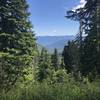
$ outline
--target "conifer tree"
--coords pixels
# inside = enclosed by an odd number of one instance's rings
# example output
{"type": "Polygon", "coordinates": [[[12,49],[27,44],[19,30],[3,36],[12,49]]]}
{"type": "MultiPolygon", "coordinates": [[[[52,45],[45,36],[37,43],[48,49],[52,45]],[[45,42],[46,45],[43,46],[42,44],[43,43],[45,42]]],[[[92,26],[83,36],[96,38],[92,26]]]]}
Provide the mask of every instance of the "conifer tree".
{"type": "Polygon", "coordinates": [[[4,88],[5,89],[10,87],[15,84],[19,77],[23,77],[26,73],[24,69],[30,67],[28,66],[32,66],[31,65],[35,51],[35,40],[34,35],[31,29],[32,29],[32,26],[28,18],[30,13],[28,11],[28,5],[26,1],[27,0],[0,0],[0,68],[1,72],[0,77],[0,88],[4,88]]]}
{"type": "Polygon", "coordinates": [[[53,66],[55,70],[58,70],[59,68],[59,57],[57,49],[55,47],[54,52],[54,53],[51,57],[52,66],[53,66]]]}
{"type": "Polygon", "coordinates": [[[65,46],[63,52],[62,56],[63,56],[64,61],[65,65],[65,69],[69,72],[67,73],[71,72],[72,68],[72,56],[70,54],[70,48],[69,50],[70,40],[68,43],[68,46],[65,46]]]}
{"type": "Polygon", "coordinates": [[[65,46],[63,51],[62,55],[64,62],[65,68],[68,72],[69,73],[73,71],[79,70],[78,69],[78,67],[77,67],[79,60],[78,54],[78,50],[77,43],[76,45],[74,41],[70,41],[69,40],[68,45],[65,46]]]}
{"type": "Polygon", "coordinates": [[[86,35],[85,39],[84,37],[83,46],[82,60],[81,59],[82,63],[81,61],[82,66],[81,67],[81,71],[84,75],[88,75],[91,71],[91,73],[96,73],[100,74],[100,0],[86,0],[86,3],[84,7],[82,8],[77,9],[74,11],[69,11],[67,14],[67,18],[70,18],[74,20],[82,21],[82,26],[84,31],[83,31],[86,35]]]}
{"type": "Polygon", "coordinates": [[[42,48],[39,58],[39,61],[38,66],[36,70],[36,72],[35,79],[39,82],[43,82],[43,80],[47,79],[49,77],[50,73],[51,62],[50,57],[46,49],[44,48],[42,48]]]}

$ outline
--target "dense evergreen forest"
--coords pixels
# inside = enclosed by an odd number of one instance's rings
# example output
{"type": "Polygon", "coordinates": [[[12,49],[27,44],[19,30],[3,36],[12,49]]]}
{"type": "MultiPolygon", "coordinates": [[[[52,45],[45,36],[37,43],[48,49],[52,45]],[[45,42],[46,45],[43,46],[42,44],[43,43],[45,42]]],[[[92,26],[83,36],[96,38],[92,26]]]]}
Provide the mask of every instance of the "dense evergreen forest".
{"type": "Polygon", "coordinates": [[[49,54],[47,50],[43,46],[42,50],[39,50],[36,42],[36,38],[33,31],[31,23],[29,19],[30,14],[28,11],[29,6],[26,0],[0,0],[0,100],[100,100],[100,0],[86,0],[86,3],[84,7],[74,10],[66,11],[66,19],[77,21],[80,23],[79,31],[74,40],[68,42],[68,44],[63,47],[63,51],[60,55],[55,47],[54,52],[53,54],[49,54]]]}

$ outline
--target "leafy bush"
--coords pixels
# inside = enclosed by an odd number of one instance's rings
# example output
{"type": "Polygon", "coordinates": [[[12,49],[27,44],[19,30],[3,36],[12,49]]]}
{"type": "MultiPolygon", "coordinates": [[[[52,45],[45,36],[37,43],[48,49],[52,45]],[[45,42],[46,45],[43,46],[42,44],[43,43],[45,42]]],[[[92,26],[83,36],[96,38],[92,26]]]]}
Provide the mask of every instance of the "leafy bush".
{"type": "Polygon", "coordinates": [[[100,100],[100,82],[91,83],[83,84],[73,84],[69,82],[70,83],[56,83],[52,85],[49,85],[45,83],[35,84],[31,85],[33,86],[28,86],[24,88],[20,89],[22,88],[18,89],[15,89],[11,91],[6,94],[2,93],[0,96],[0,100],[100,100]]]}

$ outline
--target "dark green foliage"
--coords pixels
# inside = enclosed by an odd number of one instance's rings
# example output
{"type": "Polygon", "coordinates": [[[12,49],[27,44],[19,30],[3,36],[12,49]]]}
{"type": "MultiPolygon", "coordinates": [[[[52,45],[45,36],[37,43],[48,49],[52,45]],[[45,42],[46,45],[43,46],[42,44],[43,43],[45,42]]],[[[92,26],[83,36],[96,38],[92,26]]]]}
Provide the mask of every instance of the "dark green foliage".
{"type": "Polygon", "coordinates": [[[28,6],[26,0],[0,0],[0,76],[0,90],[1,88],[4,89],[9,88],[16,83],[17,79],[24,76],[27,73],[23,70],[27,68],[32,65],[31,64],[33,59],[33,57],[35,53],[35,47],[34,36],[31,30],[32,27],[30,22],[28,18],[29,15],[28,10],[28,6]]]}
{"type": "Polygon", "coordinates": [[[59,68],[59,57],[57,49],[55,47],[53,55],[51,57],[51,61],[53,68],[54,66],[54,68],[56,72],[59,68]]]}
{"type": "Polygon", "coordinates": [[[70,42],[69,40],[68,45],[65,46],[62,54],[64,60],[65,68],[67,71],[68,69],[68,73],[73,71],[78,70],[77,66],[78,64],[78,60],[79,62],[78,58],[79,60],[78,55],[78,50],[77,43],[76,45],[74,41],[72,41],[70,42]]]}
{"type": "Polygon", "coordinates": [[[80,66],[81,73],[83,73],[83,75],[87,75],[91,73],[92,75],[92,72],[95,77],[97,75],[95,74],[100,74],[100,0],[85,0],[87,1],[84,7],[82,8],[77,9],[74,11],[68,11],[67,14],[67,18],[74,19],[72,20],[77,20],[81,23],[80,26],[80,33],[79,33],[80,35],[79,40],[78,38],[80,44],[79,45],[79,52],[80,62],[79,66],[80,66]],[[85,38],[82,37],[84,33],[86,34],[85,38]]]}
{"type": "Polygon", "coordinates": [[[34,84],[23,89],[19,88],[21,89],[16,89],[15,91],[15,89],[6,94],[4,94],[0,95],[0,100],[100,100],[100,82],[91,83],[90,85],[90,83],[86,84],[76,84],[76,85],[70,82],[68,83],[62,84],[60,84],[56,83],[58,84],[48,85],[43,83],[41,84],[34,84]]]}
{"type": "Polygon", "coordinates": [[[41,53],[40,52],[38,56],[35,56],[37,52],[36,51],[36,45],[34,35],[32,31],[32,27],[30,22],[28,18],[29,17],[28,6],[26,0],[1,0],[0,3],[0,100],[100,100],[100,79],[99,81],[100,75],[100,20],[100,0],[86,0],[87,2],[83,8],[77,9],[75,10],[77,11],[69,11],[67,17],[80,22],[80,30],[76,40],[70,41],[68,43],[64,48],[62,55],[61,62],[60,61],[60,53],[59,55],[57,49],[54,50],[54,54],[52,55],[48,54],[48,51],[44,48],[42,48],[41,53]],[[83,39],[83,33],[87,34],[86,35],[83,39]],[[6,90],[7,94],[4,94],[6,90]],[[59,63],[61,63],[61,67],[60,65],[59,63]],[[94,80],[95,78],[95,82],[93,82],[94,80]]]}
{"type": "Polygon", "coordinates": [[[37,71],[36,74],[36,78],[35,79],[40,82],[44,82],[42,81],[48,78],[50,74],[50,70],[51,62],[50,57],[46,49],[44,48],[42,48],[41,53],[39,57],[39,59],[38,66],[36,70],[37,71]]]}
{"type": "MultiPolygon", "coordinates": [[[[99,47],[100,49],[100,44],[97,43],[100,41],[100,36],[99,38],[100,32],[100,30],[98,29],[100,26],[100,20],[98,20],[98,17],[100,17],[100,12],[99,14],[97,10],[98,8],[97,4],[99,3],[99,7],[100,5],[100,4],[98,0],[95,0],[96,5],[94,6],[91,6],[92,9],[94,7],[94,9],[89,10],[90,13],[92,17],[91,18],[89,17],[88,16],[89,26],[88,25],[89,29],[85,29],[85,34],[86,32],[87,36],[84,40],[83,51],[84,55],[83,53],[83,63],[84,67],[82,69],[83,74],[87,75],[89,72],[93,73],[94,76],[96,76],[96,74],[100,74],[100,51],[99,47]]],[[[87,6],[88,4],[87,9],[90,7],[89,4],[89,0],[87,3],[87,6]]],[[[99,8],[100,10],[100,7],[99,8]]]]}

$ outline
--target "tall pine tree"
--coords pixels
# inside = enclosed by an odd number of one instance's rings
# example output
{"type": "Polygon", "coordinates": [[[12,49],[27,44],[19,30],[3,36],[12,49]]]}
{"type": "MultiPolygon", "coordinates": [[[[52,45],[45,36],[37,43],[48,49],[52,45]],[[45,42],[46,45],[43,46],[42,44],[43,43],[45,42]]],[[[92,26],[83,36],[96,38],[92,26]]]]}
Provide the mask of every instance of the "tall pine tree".
{"type": "Polygon", "coordinates": [[[69,40],[68,45],[65,46],[63,51],[62,55],[64,62],[65,68],[68,72],[68,73],[78,70],[77,66],[79,62],[78,51],[78,49],[77,45],[74,41],[70,41],[69,40]]]}
{"type": "Polygon", "coordinates": [[[0,71],[0,89],[5,89],[10,87],[15,84],[19,77],[23,77],[26,73],[24,69],[30,67],[28,66],[32,66],[31,65],[35,51],[35,40],[34,35],[31,30],[32,30],[32,26],[29,20],[29,16],[30,14],[28,11],[28,5],[26,1],[27,0],[0,0],[0,71]]]}
{"type": "Polygon", "coordinates": [[[51,58],[52,65],[54,68],[56,72],[59,68],[59,57],[57,49],[55,47],[54,52],[54,54],[52,54],[51,58]]]}
{"type": "Polygon", "coordinates": [[[81,69],[81,70],[84,75],[88,75],[91,71],[91,73],[96,73],[100,74],[100,0],[86,0],[86,3],[84,7],[82,8],[77,9],[74,11],[69,11],[67,14],[67,18],[70,18],[74,20],[82,21],[82,27],[84,31],[83,31],[86,35],[86,36],[83,41],[82,45],[83,45],[82,55],[81,55],[82,57],[80,61],[82,61],[81,64],[82,64],[81,69]]]}
{"type": "Polygon", "coordinates": [[[48,78],[49,78],[50,74],[51,66],[51,62],[50,55],[49,55],[47,50],[44,48],[43,47],[39,56],[39,60],[38,65],[36,69],[36,73],[35,77],[36,81],[41,82],[42,82],[48,78]]]}

